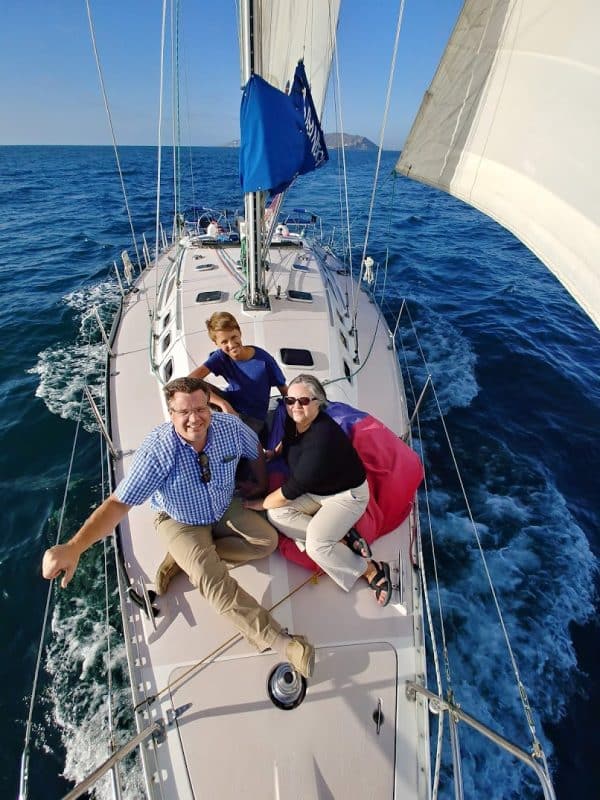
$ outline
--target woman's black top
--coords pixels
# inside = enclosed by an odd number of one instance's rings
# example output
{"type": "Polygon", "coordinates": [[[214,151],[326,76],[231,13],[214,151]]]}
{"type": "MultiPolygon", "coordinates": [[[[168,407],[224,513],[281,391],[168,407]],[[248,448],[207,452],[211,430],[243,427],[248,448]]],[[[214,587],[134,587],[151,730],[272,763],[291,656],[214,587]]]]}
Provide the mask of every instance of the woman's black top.
{"type": "Polygon", "coordinates": [[[285,499],[292,500],[306,493],[329,495],[359,486],[366,480],[366,474],[362,462],[348,437],[341,427],[322,410],[304,433],[297,433],[295,422],[289,416],[285,422],[283,445],[283,454],[291,474],[281,488],[285,499]]]}

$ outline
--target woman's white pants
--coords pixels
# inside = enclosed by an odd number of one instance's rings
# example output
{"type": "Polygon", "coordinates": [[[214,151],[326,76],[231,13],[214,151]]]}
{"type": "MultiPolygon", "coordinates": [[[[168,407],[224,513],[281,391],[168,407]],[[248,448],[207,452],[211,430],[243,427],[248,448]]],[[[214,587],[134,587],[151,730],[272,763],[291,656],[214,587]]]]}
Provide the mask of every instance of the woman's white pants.
{"type": "Polygon", "coordinates": [[[360,576],[364,574],[367,566],[367,560],[352,551],[347,545],[340,541],[363,514],[370,498],[367,480],[357,487],[332,495],[305,494],[291,501],[285,506],[268,510],[267,515],[271,523],[284,534],[303,546],[308,556],[344,590],[349,591],[360,576]]]}

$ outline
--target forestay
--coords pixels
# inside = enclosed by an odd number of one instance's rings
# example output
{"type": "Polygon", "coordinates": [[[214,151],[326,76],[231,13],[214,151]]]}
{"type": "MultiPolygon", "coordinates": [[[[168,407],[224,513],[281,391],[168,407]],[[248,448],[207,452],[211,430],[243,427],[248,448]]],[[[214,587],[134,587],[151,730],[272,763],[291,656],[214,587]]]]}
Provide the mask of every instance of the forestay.
{"type": "Polygon", "coordinates": [[[397,172],[444,190],[474,206],[513,232],[547,265],[599,327],[600,323],[600,289],[598,257],[600,250],[600,193],[596,187],[600,168],[600,49],[596,40],[600,26],[600,4],[595,0],[576,0],[571,4],[540,0],[467,0],[396,167],[397,172]]]}

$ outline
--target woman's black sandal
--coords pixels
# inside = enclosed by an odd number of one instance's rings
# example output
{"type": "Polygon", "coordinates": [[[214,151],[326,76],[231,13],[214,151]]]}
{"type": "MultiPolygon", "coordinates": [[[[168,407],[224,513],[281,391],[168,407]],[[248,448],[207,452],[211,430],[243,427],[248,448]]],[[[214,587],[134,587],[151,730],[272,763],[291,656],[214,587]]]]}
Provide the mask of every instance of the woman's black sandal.
{"type": "Polygon", "coordinates": [[[377,602],[382,592],[386,592],[386,598],[384,602],[379,604],[382,608],[388,605],[391,599],[392,593],[392,584],[389,564],[386,562],[381,562],[371,561],[377,568],[377,572],[372,579],[368,582],[370,587],[374,590],[377,602]],[[385,582],[381,583],[382,579],[385,579],[385,582]]]}
{"type": "Polygon", "coordinates": [[[355,528],[351,528],[348,532],[341,540],[356,554],[365,558],[370,558],[372,554],[371,549],[368,543],[358,532],[355,528]]]}

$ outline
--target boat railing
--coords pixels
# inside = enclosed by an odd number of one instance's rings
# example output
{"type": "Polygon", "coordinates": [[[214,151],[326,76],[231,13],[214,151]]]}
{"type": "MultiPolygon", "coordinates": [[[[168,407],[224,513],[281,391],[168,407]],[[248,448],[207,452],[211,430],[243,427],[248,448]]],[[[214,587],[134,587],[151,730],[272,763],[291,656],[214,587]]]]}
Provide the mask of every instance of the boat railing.
{"type": "Polygon", "coordinates": [[[92,787],[96,784],[98,780],[117,764],[123,761],[125,757],[140,745],[152,737],[154,737],[158,740],[164,739],[166,727],[172,724],[176,718],[176,712],[166,724],[162,718],[156,720],[133,737],[110,756],[86,778],[75,786],[71,791],[64,795],[63,800],[75,800],[83,795],[92,787]]]}
{"type": "Polygon", "coordinates": [[[276,237],[285,239],[289,237],[296,238],[308,237],[312,240],[317,238],[316,234],[318,230],[322,239],[322,225],[321,218],[316,214],[305,209],[294,208],[287,212],[280,212],[277,218],[277,222],[274,229],[274,233],[276,237]]]}
{"type": "Polygon", "coordinates": [[[239,209],[227,209],[217,210],[207,207],[203,207],[196,209],[191,209],[186,211],[183,229],[190,238],[194,238],[199,237],[209,239],[213,238],[206,233],[211,222],[215,222],[219,230],[219,234],[223,236],[228,236],[239,233],[238,224],[240,213],[239,209]]]}
{"type": "Polygon", "coordinates": [[[103,437],[108,447],[111,454],[114,459],[119,459],[121,455],[115,447],[102,417],[89,388],[86,384],[84,387],[84,393],[87,399],[103,437]]]}
{"type": "Polygon", "coordinates": [[[406,681],[406,696],[411,700],[415,700],[418,693],[428,699],[431,709],[436,713],[447,713],[456,720],[463,722],[510,754],[516,757],[534,771],[538,778],[543,791],[545,800],[556,800],[556,796],[551,782],[545,770],[537,759],[463,710],[460,706],[435,694],[422,685],[411,681],[406,681]]]}
{"type": "MultiPolygon", "coordinates": [[[[424,440],[421,428],[420,410],[425,396],[431,398],[433,411],[441,423],[442,434],[461,489],[468,519],[476,544],[504,640],[524,718],[530,734],[532,757],[512,743],[460,710],[459,705],[453,705],[452,672],[447,645],[447,637],[442,599],[439,589],[435,538],[429,499],[429,480],[426,469],[423,487],[432,569],[436,587],[441,639],[440,664],[437,657],[436,630],[429,607],[426,576],[429,571],[426,567],[421,549],[419,559],[423,591],[428,612],[428,619],[437,685],[437,694],[432,694],[422,687],[417,690],[434,700],[440,709],[449,711],[450,733],[454,765],[455,797],[462,799],[462,784],[457,720],[463,720],[524,762],[536,772],[543,786],[545,798],[555,798],[544,749],[537,733],[533,713],[519,669],[516,656],[488,565],[485,551],[474,518],[449,431],[429,366],[407,303],[403,299],[389,343],[396,350],[398,337],[414,408],[409,424],[416,427],[418,447],[422,449],[424,440]],[[409,326],[416,343],[410,350],[421,358],[410,361],[400,327],[400,320],[403,315],[408,318],[409,326]],[[442,664],[447,688],[443,689],[442,664]],[[419,392],[415,383],[415,377],[422,388],[419,392]]],[[[439,767],[442,757],[442,716],[440,720],[433,796],[436,796],[439,767]]],[[[385,296],[383,292],[379,305],[385,310],[385,296]]],[[[370,290],[376,299],[377,290],[374,285],[370,290]]],[[[422,450],[424,464],[427,456],[422,450]]],[[[385,287],[385,271],[382,282],[385,287]]]]}

